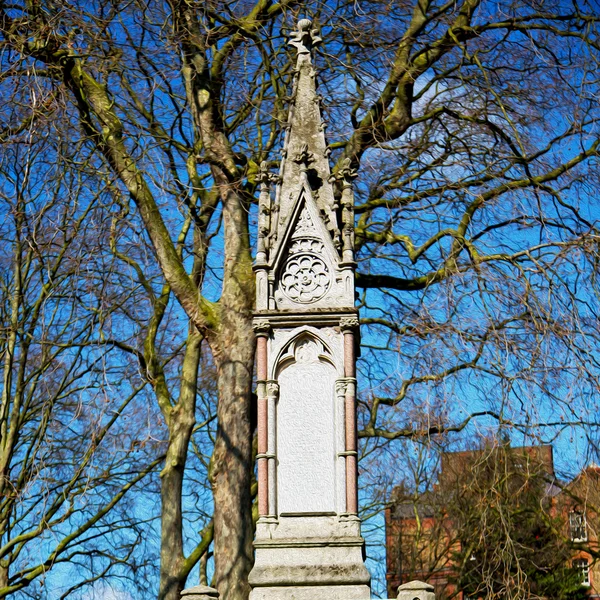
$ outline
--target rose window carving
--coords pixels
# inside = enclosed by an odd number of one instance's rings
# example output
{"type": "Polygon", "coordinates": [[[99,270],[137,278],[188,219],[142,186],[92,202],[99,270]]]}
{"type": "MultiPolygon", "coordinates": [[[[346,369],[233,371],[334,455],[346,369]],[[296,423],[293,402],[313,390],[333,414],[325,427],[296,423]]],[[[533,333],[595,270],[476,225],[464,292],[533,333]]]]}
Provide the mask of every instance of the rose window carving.
{"type": "Polygon", "coordinates": [[[286,264],[281,279],[281,291],[294,302],[305,303],[315,302],[324,296],[329,289],[331,280],[329,269],[321,258],[312,254],[299,254],[290,256],[286,264]]]}

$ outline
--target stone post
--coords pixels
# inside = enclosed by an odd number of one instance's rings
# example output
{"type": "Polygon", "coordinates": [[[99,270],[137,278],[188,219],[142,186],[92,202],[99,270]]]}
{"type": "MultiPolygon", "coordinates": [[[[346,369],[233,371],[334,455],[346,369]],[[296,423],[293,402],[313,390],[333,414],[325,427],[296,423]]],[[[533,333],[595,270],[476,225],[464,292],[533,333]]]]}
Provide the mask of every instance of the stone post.
{"type": "Polygon", "coordinates": [[[356,316],[342,318],[340,327],[343,333],[344,345],[344,367],[346,382],[345,413],[345,443],[346,465],[346,510],[349,515],[356,515],[358,511],[357,458],[357,436],[356,413],[356,364],[354,331],[359,327],[359,322],[356,316]]]}
{"type": "Polygon", "coordinates": [[[397,600],[435,600],[434,587],[431,585],[421,581],[415,580],[399,586],[397,593],[397,600]]]}
{"type": "Polygon", "coordinates": [[[217,590],[211,587],[203,585],[199,585],[194,587],[186,589],[181,592],[181,600],[218,600],[219,594],[217,590]]]}
{"type": "Polygon", "coordinates": [[[267,421],[267,442],[268,476],[269,481],[268,494],[268,516],[272,518],[275,517],[277,511],[276,496],[277,477],[276,472],[276,409],[279,392],[279,386],[276,380],[268,380],[266,385],[268,418],[267,421]]]}
{"type": "Polygon", "coordinates": [[[257,392],[258,402],[257,406],[258,418],[257,428],[258,438],[258,452],[257,456],[258,468],[258,500],[259,516],[266,516],[268,512],[269,485],[268,466],[268,422],[269,414],[267,394],[267,344],[271,328],[268,322],[260,321],[254,324],[254,329],[257,340],[256,362],[257,366],[257,392]]]}

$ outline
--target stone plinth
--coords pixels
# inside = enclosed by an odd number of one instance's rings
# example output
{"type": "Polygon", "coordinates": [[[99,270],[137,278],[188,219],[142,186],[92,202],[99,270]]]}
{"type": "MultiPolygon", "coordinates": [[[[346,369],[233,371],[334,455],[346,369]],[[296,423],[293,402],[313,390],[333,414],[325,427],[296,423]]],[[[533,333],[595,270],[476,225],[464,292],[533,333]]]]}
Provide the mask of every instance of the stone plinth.
{"type": "Polygon", "coordinates": [[[364,565],[363,556],[364,541],[360,534],[360,521],[356,518],[340,518],[336,516],[280,517],[278,523],[259,523],[255,540],[256,562],[250,577],[250,583],[253,588],[250,596],[251,600],[304,600],[325,598],[333,600],[365,600],[370,598],[370,575],[364,565]]]}

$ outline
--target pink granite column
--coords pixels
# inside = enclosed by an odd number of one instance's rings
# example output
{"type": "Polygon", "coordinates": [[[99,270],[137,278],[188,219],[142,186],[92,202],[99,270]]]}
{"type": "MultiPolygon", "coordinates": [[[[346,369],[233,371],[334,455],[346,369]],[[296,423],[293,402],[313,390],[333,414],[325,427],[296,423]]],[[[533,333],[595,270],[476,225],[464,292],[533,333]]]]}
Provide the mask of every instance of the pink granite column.
{"type": "Polygon", "coordinates": [[[357,460],[357,433],[356,410],[356,372],[355,339],[354,330],[358,325],[358,318],[353,317],[342,320],[341,326],[344,334],[344,367],[346,383],[345,408],[345,443],[346,465],[346,510],[348,514],[356,515],[358,511],[357,460]]]}
{"type": "Polygon", "coordinates": [[[267,344],[269,332],[269,325],[260,324],[255,327],[257,339],[256,359],[257,367],[257,426],[258,448],[257,460],[258,480],[258,508],[259,516],[266,516],[268,512],[268,454],[268,416],[266,383],[267,377],[267,344]]]}

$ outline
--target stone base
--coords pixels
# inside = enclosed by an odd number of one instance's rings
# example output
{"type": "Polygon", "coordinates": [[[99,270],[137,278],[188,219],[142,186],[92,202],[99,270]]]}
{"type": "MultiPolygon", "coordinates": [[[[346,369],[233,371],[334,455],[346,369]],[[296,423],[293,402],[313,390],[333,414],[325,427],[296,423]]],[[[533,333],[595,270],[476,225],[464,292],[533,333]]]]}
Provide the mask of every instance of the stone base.
{"type": "Polygon", "coordinates": [[[258,588],[252,590],[250,594],[250,600],[370,600],[370,588],[366,585],[355,586],[341,585],[337,586],[324,586],[282,587],[258,588]]]}
{"type": "Polygon", "coordinates": [[[262,520],[257,525],[255,544],[255,565],[248,578],[252,589],[249,600],[351,600],[370,600],[370,575],[364,564],[363,548],[364,541],[360,534],[360,523],[357,518],[319,517],[284,517],[277,521],[262,520]]]}

